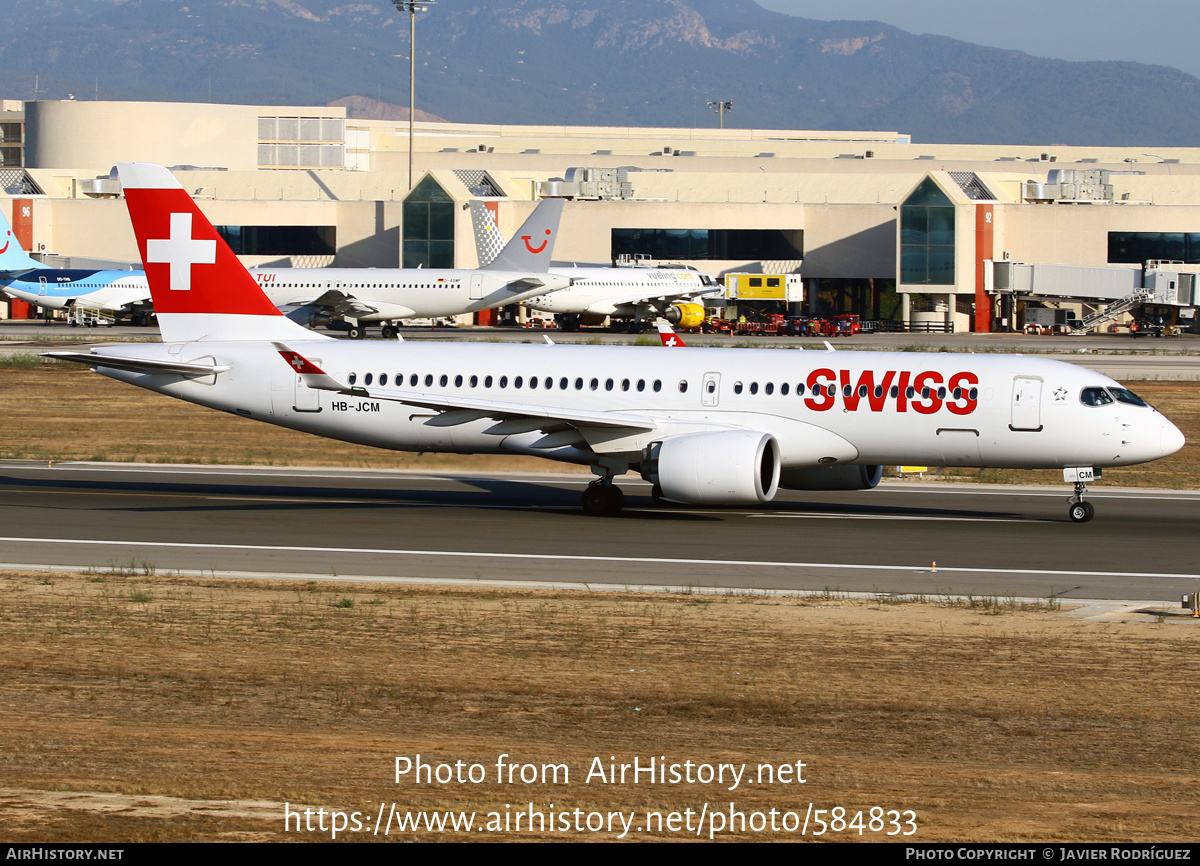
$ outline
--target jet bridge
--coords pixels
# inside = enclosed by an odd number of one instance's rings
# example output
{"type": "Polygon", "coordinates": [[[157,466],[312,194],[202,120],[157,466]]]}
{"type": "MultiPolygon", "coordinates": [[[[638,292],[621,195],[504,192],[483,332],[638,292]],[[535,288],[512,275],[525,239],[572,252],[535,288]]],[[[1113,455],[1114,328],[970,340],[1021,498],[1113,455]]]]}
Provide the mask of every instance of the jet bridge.
{"type": "Polygon", "coordinates": [[[1100,327],[1121,315],[1129,313],[1146,304],[1175,307],[1191,312],[1200,301],[1200,274],[1179,271],[1182,262],[1150,261],[1145,268],[1072,266],[1059,264],[994,261],[986,272],[991,278],[986,288],[990,294],[1010,298],[1009,310],[1015,310],[1019,301],[1046,303],[1056,307],[1059,303],[1079,304],[1084,312],[1082,319],[1071,319],[1071,334],[1082,334],[1100,327]]]}

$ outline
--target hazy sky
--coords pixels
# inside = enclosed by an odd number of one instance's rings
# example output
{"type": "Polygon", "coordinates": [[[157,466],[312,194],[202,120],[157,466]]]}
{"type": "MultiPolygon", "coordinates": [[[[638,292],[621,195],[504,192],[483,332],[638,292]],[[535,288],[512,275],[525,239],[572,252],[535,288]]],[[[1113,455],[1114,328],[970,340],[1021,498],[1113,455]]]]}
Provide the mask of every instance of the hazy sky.
{"type": "Polygon", "coordinates": [[[910,32],[944,35],[978,44],[1018,50],[1037,56],[1074,60],[1129,60],[1174,67],[1200,77],[1200,4],[1193,0],[1017,0],[989,4],[957,0],[756,0],[762,7],[798,16],[823,20],[878,20],[910,32]]]}

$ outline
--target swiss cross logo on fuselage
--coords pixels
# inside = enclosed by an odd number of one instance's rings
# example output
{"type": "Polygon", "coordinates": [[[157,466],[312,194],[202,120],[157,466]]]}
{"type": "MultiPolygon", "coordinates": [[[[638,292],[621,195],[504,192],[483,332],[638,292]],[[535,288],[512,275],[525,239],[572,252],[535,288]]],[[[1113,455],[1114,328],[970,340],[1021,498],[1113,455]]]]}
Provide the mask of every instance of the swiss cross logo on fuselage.
{"type": "Polygon", "coordinates": [[[172,212],[170,216],[170,236],[166,239],[148,239],[146,243],[146,263],[164,263],[170,266],[169,286],[172,291],[190,291],[192,287],[192,264],[216,264],[216,241],[192,238],[192,214],[172,212]]]}

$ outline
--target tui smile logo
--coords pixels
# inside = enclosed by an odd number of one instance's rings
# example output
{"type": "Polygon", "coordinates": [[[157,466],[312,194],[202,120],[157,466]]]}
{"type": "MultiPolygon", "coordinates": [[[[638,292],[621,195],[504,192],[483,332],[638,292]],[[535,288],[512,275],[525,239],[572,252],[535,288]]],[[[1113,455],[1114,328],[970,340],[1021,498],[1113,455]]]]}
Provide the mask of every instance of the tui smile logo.
{"type": "MultiPolygon", "coordinates": [[[[521,237],[524,242],[526,247],[529,252],[535,255],[541,253],[546,247],[549,239],[544,239],[540,245],[535,248],[531,243],[532,235],[525,235],[521,237]]],[[[544,233],[548,236],[552,234],[551,229],[546,229],[544,233]]]]}

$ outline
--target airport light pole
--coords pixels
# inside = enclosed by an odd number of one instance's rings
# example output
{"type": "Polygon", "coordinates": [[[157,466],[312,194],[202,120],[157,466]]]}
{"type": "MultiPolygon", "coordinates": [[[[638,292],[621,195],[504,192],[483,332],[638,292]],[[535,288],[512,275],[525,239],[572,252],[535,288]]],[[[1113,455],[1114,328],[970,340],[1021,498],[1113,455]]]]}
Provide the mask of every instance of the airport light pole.
{"type": "Polygon", "coordinates": [[[724,113],[732,111],[733,105],[732,101],[708,101],[707,104],[710,108],[719,114],[720,120],[720,128],[723,129],[723,121],[724,113]]]}
{"type": "Polygon", "coordinates": [[[409,127],[408,140],[409,158],[408,187],[411,192],[413,185],[413,164],[415,97],[415,15],[417,11],[426,11],[438,0],[392,0],[394,7],[400,12],[408,11],[410,18],[410,72],[409,127]]]}

